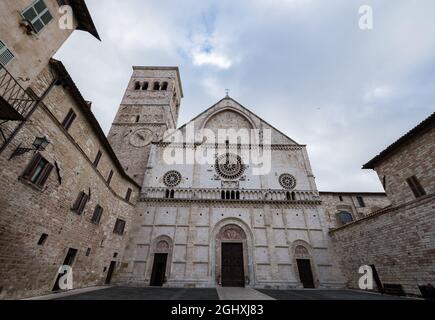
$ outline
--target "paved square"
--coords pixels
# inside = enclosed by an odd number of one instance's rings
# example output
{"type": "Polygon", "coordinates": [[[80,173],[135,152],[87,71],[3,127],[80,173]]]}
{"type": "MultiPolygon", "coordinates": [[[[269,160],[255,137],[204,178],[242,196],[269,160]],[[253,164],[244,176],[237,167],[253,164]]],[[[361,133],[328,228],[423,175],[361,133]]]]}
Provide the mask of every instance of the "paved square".
{"type": "Polygon", "coordinates": [[[174,288],[136,287],[109,287],[103,289],[64,296],[53,296],[47,298],[57,300],[221,300],[305,300],[407,300],[407,298],[369,293],[350,290],[278,290],[262,289],[258,290],[238,288],[220,288],[217,290],[214,288],[200,288],[196,289],[174,288]]]}
{"type": "Polygon", "coordinates": [[[60,298],[55,300],[220,300],[216,290],[213,288],[201,289],[167,288],[141,287],[112,287],[106,289],[83,293],[60,298]]]}
{"type": "Polygon", "coordinates": [[[269,296],[277,300],[407,300],[407,298],[395,296],[387,295],[383,295],[375,293],[369,293],[360,291],[352,290],[283,290],[277,290],[261,289],[257,291],[269,296]]]}

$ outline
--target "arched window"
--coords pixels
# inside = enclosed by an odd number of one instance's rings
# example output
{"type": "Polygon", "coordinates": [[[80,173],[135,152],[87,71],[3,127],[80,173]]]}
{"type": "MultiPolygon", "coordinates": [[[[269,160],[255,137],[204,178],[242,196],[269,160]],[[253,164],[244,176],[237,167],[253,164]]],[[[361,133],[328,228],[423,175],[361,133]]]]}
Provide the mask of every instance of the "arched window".
{"type": "Polygon", "coordinates": [[[233,190],[231,193],[231,199],[234,200],[235,200],[235,193],[233,190]]]}
{"type": "Polygon", "coordinates": [[[168,198],[170,197],[170,191],[168,190],[166,190],[166,194],[165,197],[168,198]]]}
{"type": "Polygon", "coordinates": [[[171,190],[170,194],[170,198],[173,199],[174,199],[175,195],[175,191],[173,190],[171,190]]]}
{"type": "Polygon", "coordinates": [[[341,211],[338,213],[338,217],[341,224],[344,225],[353,222],[353,219],[352,214],[346,211],[341,211]]]}
{"type": "Polygon", "coordinates": [[[240,200],[240,193],[238,190],[236,193],[236,199],[239,200],[240,200]]]}
{"type": "Polygon", "coordinates": [[[227,191],[226,194],[226,198],[227,200],[231,199],[231,195],[230,191],[227,191]]]}
{"type": "Polygon", "coordinates": [[[225,191],[222,191],[221,194],[221,199],[224,200],[225,200],[225,191]]]}
{"type": "Polygon", "coordinates": [[[168,82],[163,82],[161,89],[162,91],[166,91],[168,88],[168,82]]]}
{"type": "Polygon", "coordinates": [[[148,82],[144,82],[142,86],[142,90],[148,90],[149,84],[148,82]]]}
{"type": "Polygon", "coordinates": [[[136,116],[136,122],[137,124],[140,120],[140,116],[136,116]]]}
{"type": "Polygon", "coordinates": [[[135,84],[135,90],[140,90],[141,86],[141,85],[139,81],[136,81],[135,84]]]}
{"type": "Polygon", "coordinates": [[[292,199],[291,194],[292,193],[288,192],[286,194],[287,201],[291,201],[292,199]]]}
{"type": "Polygon", "coordinates": [[[160,86],[159,82],[154,82],[153,89],[153,90],[157,91],[160,90],[160,86]]]}
{"type": "Polygon", "coordinates": [[[294,202],[296,200],[296,196],[295,192],[292,192],[291,194],[291,198],[294,202]]]}

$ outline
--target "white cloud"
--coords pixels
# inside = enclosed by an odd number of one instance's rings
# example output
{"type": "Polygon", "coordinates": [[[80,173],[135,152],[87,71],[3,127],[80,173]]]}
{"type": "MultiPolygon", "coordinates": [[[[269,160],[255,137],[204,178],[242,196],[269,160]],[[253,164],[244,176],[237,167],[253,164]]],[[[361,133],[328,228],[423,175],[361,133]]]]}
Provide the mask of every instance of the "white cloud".
{"type": "Polygon", "coordinates": [[[90,11],[104,42],[99,43],[83,32],[75,32],[58,53],[57,58],[63,61],[86,98],[93,101],[93,110],[107,133],[116,112],[130,76],[132,65],[179,65],[185,96],[181,106],[180,123],[189,120],[224,96],[224,88],[231,88],[231,96],[300,143],[306,143],[319,188],[325,190],[353,190],[380,191],[381,187],[375,174],[360,167],[386,146],[433,112],[435,75],[435,20],[433,16],[435,0],[419,0],[418,6],[406,0],[366,0],[366,4],[373,6],[375,29],[364,33],[358,28],[360,0],[331,0],[325,1],[291,0],[278,1],[260,0],[180,1],[124,0],[104,0],[87,0],[90,11]]]}
{"type": "Polygon", "coordinates": [[[209,65],[221,68],[226,69],[230,68],[232,64],[232,61],[223,55],[213,52],[204,52],[198,51],[192,53],[193,59],[193,64],[197,66],[209,65]]]}
{"type": "Polygon", "coordinates": [[[368,91],[364,96],[364,100],[369,101],[370,101],[387,98],[391,96],[393,94],[393,90],[391,87],[385,86],[378,86],[368,91]]]}

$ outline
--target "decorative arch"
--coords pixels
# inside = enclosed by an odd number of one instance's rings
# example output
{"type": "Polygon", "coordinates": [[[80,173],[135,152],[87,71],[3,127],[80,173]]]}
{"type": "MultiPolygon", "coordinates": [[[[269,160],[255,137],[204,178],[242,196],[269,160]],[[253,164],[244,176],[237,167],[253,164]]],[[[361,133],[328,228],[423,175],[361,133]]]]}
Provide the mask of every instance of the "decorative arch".
{"type": "Polygon", "coordinates": [[[251,286],[255,285],[255,279],[253,259],[253,235],[248,225],[241,220],[236,218],[226,218],[217,223],[214,228],[212,234],[210,257],[211,265],[210,263],[212,277],[217,285],[221,286],[221,276],[222,266],[221,262],[222,254],[221,250],[222,248],[222,243],[242,243],[243,247],[243,259],[244,263],[245,285],[247,286],[251,286]]]}
{"type": "Polygon", "coordinates": [[[201,129],[202,129],[206,128],[208,123],[216,116],[222,113],[230,111],[236,113],[243,118],[250,124],[250,128],[248,129],[257,129],[256,125],[255,124],[249,116],[243,112],[235,108],[230,106],[227,106],[223,108],[218,110],[217,110],[208,116],[205,120],[203,124],[201,129]]]}
{"type": "Polygon", "coordinates": [[[297,240],[292,243],[292,245],[290,249],[293,262],[294,270],[297,279],[300,281],[299,268],[298,270],[297,261],[299,259],[305,259],[310,261],[311,268],[313,276],[314,284],[316,288],[320,285],[317,268],[313,258],[312,249],[311,245],[307,242],[303,240],[297,240]]]}
{"type": "Polygon", "coordinates": [[[153,240],[151,244],[150,257],[148,261],[146,276],[146,281],[149,282],[151,278],[151,275],[154,262],[154,257],[156,253],[164,253],[168,254],[167,262],[166,267],[166,279],[170,279],[171,274],[171,270],[173,251],[173,242],[172,238],[166,235],[160,235],[153,240]]]}

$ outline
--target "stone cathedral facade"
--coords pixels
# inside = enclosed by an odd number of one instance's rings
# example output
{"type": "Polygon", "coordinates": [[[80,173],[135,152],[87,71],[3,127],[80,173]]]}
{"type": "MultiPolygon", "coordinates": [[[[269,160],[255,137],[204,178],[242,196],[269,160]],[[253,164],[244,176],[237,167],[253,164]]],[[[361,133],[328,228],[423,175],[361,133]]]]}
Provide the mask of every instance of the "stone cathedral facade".
{"type": "Polygon", "coordinates": [[[183,93],[178,68],[148,67],[134,67],[133,74],[108,137],[111,144],[124,168],[142,187],[122,266],[117,275],[117,281],[134,285],[161,285],[173,287],[247,286],[252,287],[296,288],[343,287],[345,283],[334,255],[328,234],[330,223],[322,206],[306,148],[285,135],[228,96],[224,98],[170,135],[189,135],[188,131],[193,129],[193,140],[176,143],[166,136],[168,130],[177,128],[180,103],[183,93]],[[256,149],[270,155],[270,169],[261,174],[255,174],[255,165],[244,155],[256,149]],[[258,133],[259,143],[246,143],[232,140],[230,135],[222,140],[218,132],[240,129],[258,133]],[[187,162],[187,156],[194,157],[200,152],[212,154],[211,161],[202,162],[187,162]],[[184,163],[172,163],[167,161],[168,149],[183,154],[184,163]],[[200,134],[206,129],[220,138],[210,142],[200,134]],[[266,131],[270,141],[265,142],[266,131]]]}

